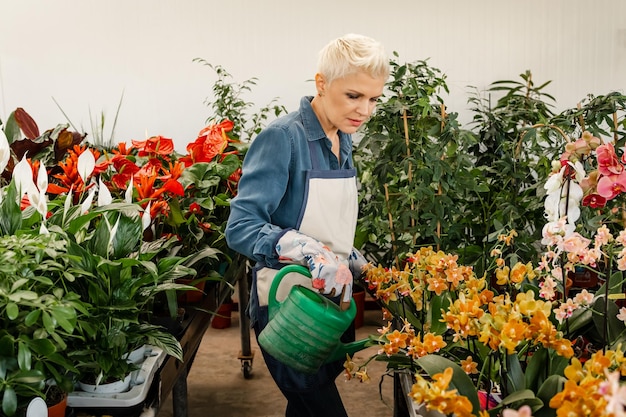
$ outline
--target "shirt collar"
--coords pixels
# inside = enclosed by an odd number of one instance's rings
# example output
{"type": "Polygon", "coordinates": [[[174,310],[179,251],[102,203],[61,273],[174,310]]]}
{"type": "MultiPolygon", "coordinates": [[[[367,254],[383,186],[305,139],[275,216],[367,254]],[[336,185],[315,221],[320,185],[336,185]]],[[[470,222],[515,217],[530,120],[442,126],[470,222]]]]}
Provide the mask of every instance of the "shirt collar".
{"type": "Polygon", "coordinates": [[[306,135],[308,141],[320,140],[326,137],[326,135],[321,125],[317,116],[313,110],[311,103],[313,96],[306,96],[301,99],[300,104],[300,111],[306,135]]]}

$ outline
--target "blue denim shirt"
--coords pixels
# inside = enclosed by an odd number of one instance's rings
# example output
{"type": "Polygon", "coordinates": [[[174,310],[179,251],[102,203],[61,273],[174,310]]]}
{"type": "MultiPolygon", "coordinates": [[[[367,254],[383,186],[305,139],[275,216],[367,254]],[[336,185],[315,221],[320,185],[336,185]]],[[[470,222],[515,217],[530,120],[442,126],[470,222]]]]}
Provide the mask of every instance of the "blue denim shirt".
{"type": "Polygon", "coordinates": [[[242,173],[238,189],[238,195],[231,201],[230,214],[225,233],[228,246],[252,260],[272,267],[278,263],[275,248],[276,243],[285,230],[295,228],[304,200],[306,171],[312,169],[309,141],[317,154],[319,169],[328,170],[353,168],[351,135],[339,132],[341,165],[331,150],[331,142],[326,136],[311,106],[312,97],[302,97],[299,110],[288,114],[270,123],[252,142],[243,162],[242,173]]]}

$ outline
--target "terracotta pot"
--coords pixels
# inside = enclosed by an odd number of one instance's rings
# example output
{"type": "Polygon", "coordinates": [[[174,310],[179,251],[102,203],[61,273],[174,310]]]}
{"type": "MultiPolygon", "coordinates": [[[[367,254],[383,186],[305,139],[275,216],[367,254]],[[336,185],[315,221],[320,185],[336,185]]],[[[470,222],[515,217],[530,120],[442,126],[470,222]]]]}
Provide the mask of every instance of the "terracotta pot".
{"type": "Polygon", "coordinates": [[[214,316],[211,321],[211,327],[217,329],[222,329],[229,328],[232,323],[231,317],[233,306],[233,302],[224,302],[219,308],[214,316]]]}
{"type": "MultiPolygon", "coordinates": [[[[198,290],[191,290],[179,291],[177,297],[178,303],[185,304],[191,304],[198,303],[202,301],[205,295],[204,290],[206,281],[201,281],[193,284],[198,290]]],[[[192,285],[193,280],[189,279],[182,278],[175,281],[180,284],[192,285]]]]}
{"type": "Polygon", "coordinates": [[[353,296],[357,309],[355,317],[354,322],[355,329],[362,327],[364,323],[365,300],[366,292],[362,288],[358,288],[354,293],[353,291],[353,296]]]}
{"type": "Polygon", "coordinates": [[[48,417],[65,417],[67,405],[67,394],[65,394],[62,400],[56,404],[48,407],[48,417]]]}

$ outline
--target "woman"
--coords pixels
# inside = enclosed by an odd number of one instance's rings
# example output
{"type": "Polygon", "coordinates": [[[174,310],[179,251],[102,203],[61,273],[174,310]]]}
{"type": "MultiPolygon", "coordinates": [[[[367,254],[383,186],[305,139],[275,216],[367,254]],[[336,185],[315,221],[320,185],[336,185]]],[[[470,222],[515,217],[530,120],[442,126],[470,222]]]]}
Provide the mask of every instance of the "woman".
{"type": "MultiPolygon", "coordinates": [[[[339,303],[350,302],[353,274],[358,275],[365,262],[358,252],[352,248],[358,213],[356,175],[352,160],[352,136],[372,113],[389,75],[388,59],[382,46],[371,38],[350,34],[332,41],[321,50],[315,80],[317,96],[301,98],[299,110],[277,119],[261,132],[251,144],[244,161],[237,197],[231,203],[231,211],[226,230],[226,237],[229,247],[255,261],[249,313],[257,337],[268,321],[267,301],[270,284],[278,269],[291,262],[309,266],[313,279],[289,276],[282,280],[277,296],[279,300],[286,295],[291,285],[299,284],[314,288],[339,303]]],[[[334,381],[342,369],[342,361],[325,365],[315,374],[303,374],[279,362],[261,349],[270,372],[287,400],[286,416],[342,417],[347,415],[334,381]]],[[[354,328],[344,334],[343,341],[354,340],[354,328]]]]}

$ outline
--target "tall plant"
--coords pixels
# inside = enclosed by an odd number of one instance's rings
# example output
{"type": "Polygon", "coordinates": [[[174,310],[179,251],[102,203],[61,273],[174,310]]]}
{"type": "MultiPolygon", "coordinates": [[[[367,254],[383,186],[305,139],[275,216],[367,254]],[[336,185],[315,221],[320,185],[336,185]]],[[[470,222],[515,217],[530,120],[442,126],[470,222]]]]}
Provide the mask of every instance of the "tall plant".
{"type": "Polygon", "coordinates": [[[392,59],[392,69],[385,96],[364,128],[363,137],[355,150],[354,157],[358,170],[361,187],[360,202],[361,213],[358,228],[359,245],[371,259],[381,263],[390,263],[396,256],[419,246],[433,245],[448,247],[461,247],[466,227],[458,220],[466,217],[467,206],[463,202],[469,189],[477,191],[479,183],[471,161],[462,148],[475,140],[470,133],[461,129],[456,119],[457,113],[448,113],[440,93],[448,91],[444,75],[425,61],[401,64],[392,59]]]}
{"type": "Polygon", "coordinates": [[[483,251],[476,251],[476,258],[472,262],[480,270],[485,270],[489,254],[485,252],[505,230],[515,229],[518,234],[516,241],[517,252],[513,256],[528,258],[536,257],[539,249],[537,243],[541,238],[541,229],[544,222],[542,197],[545,193],[543,187],[551,162],[558,153],[564,139],[557,131],[537,130],[538,126],[550,125],[550,120],[554,115],[550,105],[555,99],[544,91],[550,81],[535,86],[530,70],[520,75],[522,81],[506,80],[493,82],[485,95],[477,91],[469,98],[474,115],[472,124],[479,141],[468,147],[468,151],[476,166],[482,173],[483,187],[472,198],[481,214],[479,223],[471,229],[474,241],[488,243],[481,245],[483,251]],[[494,96],[499,96],[495,104],[491,102],[494,96]]]}

